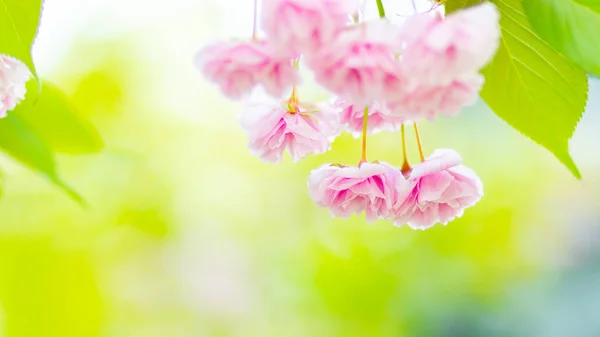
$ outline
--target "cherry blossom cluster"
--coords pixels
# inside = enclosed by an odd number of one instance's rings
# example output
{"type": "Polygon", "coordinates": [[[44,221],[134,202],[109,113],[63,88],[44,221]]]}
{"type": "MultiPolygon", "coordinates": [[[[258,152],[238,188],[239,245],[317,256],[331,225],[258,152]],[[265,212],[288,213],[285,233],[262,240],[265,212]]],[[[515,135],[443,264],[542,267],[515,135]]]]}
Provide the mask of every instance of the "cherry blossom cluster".
{"type": "Polygon", "coordinates": [[[30,73],[27,67],[22,62],[8,56],[0,55],[0,118],[6,117],[8,111],[13,110],[19,102],[25,98],[26,88],[26,83],[30,77],[30,73]]]}
{"type": "Polygon", "coordinates": [[[401,25],[394,25],[383,16],[375,20],[362,20],[356,0],[263,0],[252,37],[246,40],[216,42],[202,48],[195,56],[195,65],[207,79],[217,85],[228,99],[246,101],[239,121],[249,136],[249,148],[254,155],[267,162],[280,162],[286,150],[295,162],[311,154],[320,154],[329,150],[334,139],[344,130],[362,139],[362,156],[356,166],[326,164],[312,171],[308,180],[309,194],[318,205],[329,209],[332,216],[345,218],[353,214],[366,214],[367,222],[379,219],[393,220],[396,225],[407,224],[413,228],[426,229],[437,223],[445,224],[463,213],[464,209],[477,203],[483,195],[482,182],[472,170],[462,165],[460,155],[453,150],[439,149],[425,159],[422,152],[416,122],[423,120],[433,121],[437,116],[455,116],[466,106],[474,104],[485,80],[479,72],[493,57],[498,47],[500,35],[498,11],[491,3],[485,3],[445,16],[437,11],[414,14],[401,25]],[[404,152],[404,164],[399,168],[380,161],[367,162],[366,136],[382,131],[402,131],[403,148],[406,124],[413,124],[418,139],[421,162],[411,167],[404,152]],[[312,102],[299,99],[298,88],[302,80],[298,69],[300,64],[311,70],[317,83],[334,96],[328,102],[312,102]]]}

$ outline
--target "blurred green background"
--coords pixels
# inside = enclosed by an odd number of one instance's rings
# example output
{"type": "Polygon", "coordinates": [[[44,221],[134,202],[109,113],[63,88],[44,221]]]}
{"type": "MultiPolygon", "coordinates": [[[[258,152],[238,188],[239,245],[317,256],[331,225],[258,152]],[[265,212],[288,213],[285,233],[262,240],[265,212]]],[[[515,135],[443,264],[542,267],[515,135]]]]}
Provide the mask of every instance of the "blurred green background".
{"type": "MultiPolygon", "coordinates": [[[[251,34],[251,1],[175,0],[166,4],[137,0],[47,0],[35,53],[41,75],[64,88],[79,109],[96,124],[107,146],[100,155],[60,157],[61,175],[90,202],[90,209],[83,209],[42,178],[5,157],[0,158],[6,186],[0,204],[0,337],[23,337],[360,336],[528,336],[600,336],[600,208],[600,151],[600,80],[591,80],[590,103],[570,148],[584,178],[578,182],[551,154],[511,129],[481,104],[465,110],[459,118],[420,125],[426,153],[442,147],[455,148],[483,180],[486,196],[460,220],[422,232],[383,221],[367,225],[362,216],[338,221],[310,201],[305,184],[310,170],[326,162],[357,163],[361,144],[348,134],[338,138],[330,152],[293,164],[288,156],[282,165],[262,164],[247,151],[246,138],[237,121],[241,105],[225,100],[193,67],[192,56],[200,46],[214,39],[251,34]]],[[[369,137],[369,158],[401,165],[399,133],[369,137]]],[[[302,86],[300,95],[306,99],[328,98],[313,85],[302,86]]],[[[411,159],[416,160],[416,144],[410,139],[411,159]]]]}

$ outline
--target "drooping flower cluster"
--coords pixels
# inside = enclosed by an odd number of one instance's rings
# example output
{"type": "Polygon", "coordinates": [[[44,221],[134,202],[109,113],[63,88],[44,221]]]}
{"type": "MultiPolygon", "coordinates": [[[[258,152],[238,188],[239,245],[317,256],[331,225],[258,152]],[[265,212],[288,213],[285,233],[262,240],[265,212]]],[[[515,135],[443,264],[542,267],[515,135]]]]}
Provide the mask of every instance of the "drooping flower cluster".
{"type": "Polygon", "coordinates": [[[439,222],[444,224],[462,214],[464,209],[475,204],[483,195],[482,183],[474,172],[462,165],[460,155],[452,150],[436,150],[431,156],[424,158],[415,124],[422,162],[411,167],[405,156],[401,169],[382,162],[368,162],[366,156],[366,138],[368,134],[401,129],[404,142],[404,125],[426,119],[433,120],[438,116],[455,116],[463,107],[474,104],[485,80],[479,72],[493,57],[498,47],[500,34],[498,12],[492,4],[486,3],[459,11],[446,17],[437,12],[414,14],[401,26],[394,25],[384,18],[360,22],[356,0],[262,0],[260,22],[255,22],[253,37],[247,40],[211,43],[196,54],[195,63],[203,75],[218,86],[224,95],[232,100],[253,99],[259,93],[267,93],[267,97],[247,104],[239,120],[249,137],[249,148],[254,155],[265,161],[280,162],[286,149],[295,162],[310,154],[320,154],[329,150],[334,139],[343,129],[363,139],[362,156],[358,166],[326,164],[310,173],[309,194],[319,206],[328,208],[333,216],[345,218],[365,211],[368,222],[381,218],[424,230],[439,222]],[[331,101],[314,103],[299,99],[298,86],[301,82],[298,68],[301,62],[313,72],[316,82],[335,96],[331,101]],[[259,24],[264,36],[258,34],[259,24]]]}
{"type": "Polygon", "coordinates": [[[379,218],[393,220],[398,225],[406,224],[416,229],[426,229],[438,222],[445,224],[463,213],[464,209],[477,203],[483,195],[482,182],[472,170],[462,165],[460,155],[452,150],[436,150],[433,154],[404,175],[400,170],[386,163],[364,163],[358,167],[346,167],[326,164],[313,171],[309,178],[309,193],[318,205],[329,208],[332,216],[347,217],[353,213],[360,214],[365,210],[368,222],[379,218]]]}
{"type": "Polygon", "coordinates": [[[26,88],[26,83],[30,77],[30,73],[27,67],[21,62],[8,56],[0,55],[0,118],[6,117],[8,111],[13,110],[19,102],[25,98],[26,88]]]}

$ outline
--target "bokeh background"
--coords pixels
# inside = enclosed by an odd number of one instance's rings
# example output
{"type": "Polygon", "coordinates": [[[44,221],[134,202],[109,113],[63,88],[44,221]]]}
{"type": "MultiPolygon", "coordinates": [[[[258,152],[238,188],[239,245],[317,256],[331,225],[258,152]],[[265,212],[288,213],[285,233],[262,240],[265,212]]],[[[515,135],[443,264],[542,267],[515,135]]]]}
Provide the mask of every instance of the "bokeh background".
{"type": "MultiPolygon", "coordinates": [[[[570,145],[584,178],[578,182],[550,153],[514,131],[480,103],[455,118],[421,124],[425,152],[444,147],[456,149],[483,180],[486,196],[457,221],[422,232],[384,222],[366,224],[362,216],[340,221],[311,203],[305,183],[310,170],[326,162],[357,163],[361,144],[348,134],[337,139],[329,153],[293,164],[288,156],[282,164],[263,164],[247,150],[246,137],[236,121],[242,105],[225,100],[193,67],[192,58],[197,49],[210,40],[250,36],[253,4],[248,0],[173,0],[168,2],[139,0],[47,0],[34,56],[42,74],[66,90],[82,113],[95,122],[107,145],[100,155],[60,157],[61,174],[92,205],[85,210],[39,176],[3,157],[0,162],[5,172],[5,193],[0,202],[0,337],[57,337],[336,336],[529,337],[600,336],[600,150],[600,81],[591,79],[589,107],[570,145]]],[[[369,137],[369,158],[401,165],[399,133],[369,137]]],[[[329,98],[308,80],[299,93],[308,100],[329,98]]],[[[387,0],[388,13],[410,14],[410,5],[387,0]]],[[[410,140],[411,159],[417,158],[415,141],[410,140]]]]}

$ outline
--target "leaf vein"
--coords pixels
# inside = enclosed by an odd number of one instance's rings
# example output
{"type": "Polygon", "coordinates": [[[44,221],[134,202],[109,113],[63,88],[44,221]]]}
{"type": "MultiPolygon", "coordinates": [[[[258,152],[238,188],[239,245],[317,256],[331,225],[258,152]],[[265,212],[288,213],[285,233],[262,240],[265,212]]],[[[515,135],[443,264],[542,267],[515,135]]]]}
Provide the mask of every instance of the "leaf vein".
{"type": "MultiPolygon", "coordinates": [[[[499,6],[496,6],[503,15],[503,16],[511,20],[516,24],[528,32],[535,37],[536,37],[539,42],[551,49],[554,50],[552,46],[543,39],[542,39],[529,27],[510,15],[506,10],[499,6]]],[[[502,4],[524,18],[529,23],[529,19],[523,13],[519,11],[515,8],[509,5],[503,0],[493,0],[502,4]]],[[[567,61],[572,70],[578,70],[563,54],[557,53],[560,57],[567,61]]]]}
{"type": "MultiPolygon", "coordinates": [[[[550,66],[551,69],[555,71],[567,84],[570,81],[547,59],[538,51],[535,48],[524,41],[509,30],[501,26],[502,31],[506,33],[525,46],[529,49],[543,61],[550,66]]],[[[524,26],[516,21],[514,22],[520,25],[524,28],[536,38],[541,41],[532,31],[528,29],[524,26]]]]}
{"type": "Polygon", "coordinates": [[[564,94],[554,86],[551,83],[551,81],[549,81],[536,71],[533,69],[523,61],[516,57],[514,57],[514,60],[520,64],[531,73],[542,80],[559,96],[573,108],[577,108],[577,105],[564,96],[564,94]]]}
{"type": "Polygon", "coordinates": [[[4,0],[0,0],[0,1],[4,7],[9,18],[9,22],[10,22],[13,29],[15,33],[18,38],[19,42],[23,48],[28,49],[26,45],[23,44],[23,39],[22,39],[15,22],[14,19],[14,18],[4,0]]]}

